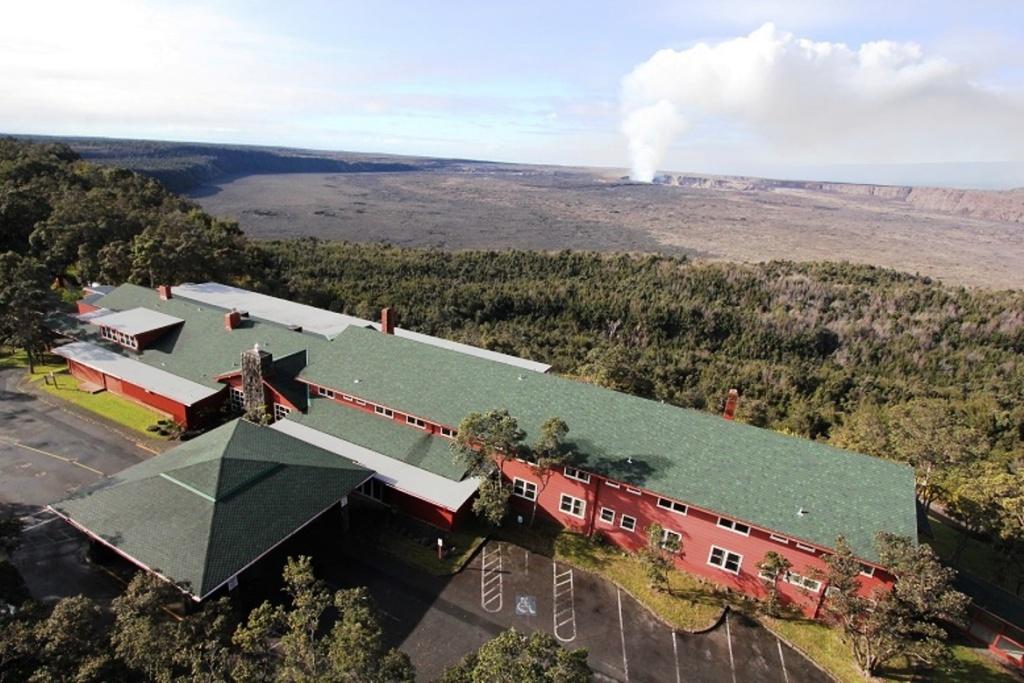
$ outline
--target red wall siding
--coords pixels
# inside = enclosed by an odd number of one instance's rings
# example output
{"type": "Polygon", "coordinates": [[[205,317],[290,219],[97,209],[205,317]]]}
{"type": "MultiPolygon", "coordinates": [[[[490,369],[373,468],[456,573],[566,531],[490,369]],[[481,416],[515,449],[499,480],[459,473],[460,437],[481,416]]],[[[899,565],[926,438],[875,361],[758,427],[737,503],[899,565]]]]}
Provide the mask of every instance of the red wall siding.
{"type": "MultiPolygon", "coordinates": [[[[618,546],[635,551],[645,546],[647,526],[655,522],[682,535],[682,548],[675,565],[680,569],[754,596],[763,597],[766,589],[758,576],[757,564],[769,550],[786,557],[792,564],[792,572],[814,579],[815,570],[823,573],[826,568],[820,551],[809,552],[797,548],[794,539],[787,544],[771,540],[768,532],[753,528],[747,536],[718,526],[718,515],[689,506],[686,515],[657,507],[658,496],[643,491],[638,495],[629,493],[624,483],[615,489],[593,474],[589,485],[567,478],[560,472],[552,473],[542,490],[543,480],[534,468],[520,461],[509,461],[502,470],[509,481],[516,477],[538,483],[538,514],[581,533],[599,532],[618,546]],[[740,572],[737,576],[707,563],[712,545],[742,555],[740,572]],[[583,518],[564,513],[558,508],[562,493],[587,501],[583,518]],[[629,531],[619,526],[623,513],[637,519],[636,531],[629,531]],[[610,524],[600,520],[599,513],[603,506],[615,511],[615,521],[610,524]]],[[[796,603],[809,615],[814,615],[824,594],[824,588],[814,593],[780,580],[779,590],[784,599],[796,603]]],[[[862,589],[867,595],[876,587],[886,584],[880,571],[873,578],[861,577],[862,589]]],[[[513,506],[528,518],[532,505],[531,501],[513,497],[513,506]]]]}
{"type": "Polygon", "coordinates": [[[388,492],[388,502],[402,512],[416,518],[443,529],[448,530],[453,529],[456,516],[455,512],[389,487],[388,492]]]}
{"type": "Polygon", "coordinates": [[[67,362],[70,374],[80,380],[93,383],[101,386],[105,386],[104,375],[100,372],[82,365],[74,361],[68,360],[67,362]]]}
{"type": "Polygon", "coordinates": [[[167,397],[149,391],[132,383],[121,381],[121,391],[115,392],[144,404],[171,417],[174,421],[183,426],[189,426],[186,406],[167,397]]]}
{"type": "Polygon", "coordinates": [[[86,303],[80,300],[76,302],[77,312],[81,314],[92,312],[98,310],[98,307],[91,304],[86,303]]]}

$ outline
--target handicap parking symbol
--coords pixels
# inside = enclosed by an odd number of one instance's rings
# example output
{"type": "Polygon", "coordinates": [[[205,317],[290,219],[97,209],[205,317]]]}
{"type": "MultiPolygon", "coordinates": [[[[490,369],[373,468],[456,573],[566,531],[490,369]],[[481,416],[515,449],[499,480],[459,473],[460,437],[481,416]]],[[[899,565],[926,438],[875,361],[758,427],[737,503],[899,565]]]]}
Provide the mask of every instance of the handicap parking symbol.
{"type": "Polygon", "coordinates": [[[517,595],[516,598],[516,614],[526,616],[536,616],[537,613],[536,600],[535,596],[517,595]]]}

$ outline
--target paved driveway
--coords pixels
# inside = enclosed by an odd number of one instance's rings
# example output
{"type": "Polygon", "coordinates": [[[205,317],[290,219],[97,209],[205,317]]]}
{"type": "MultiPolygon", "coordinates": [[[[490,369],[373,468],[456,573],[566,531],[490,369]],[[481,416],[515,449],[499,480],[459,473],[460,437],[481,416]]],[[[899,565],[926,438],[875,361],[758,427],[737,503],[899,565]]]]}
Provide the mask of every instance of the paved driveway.
{"type": "Polygon", "coordinates": [[[63,409],[36,396],[18,391],[17,384],[24,372],[17,368],[0,370],[0,511],[6,510],[29,515],[39,507],[60,499],[81,486],[90,484],[153,455],[121,434],[110,429],[98,419],[92,419],[75,412],[73,408],[63,409]]]}
{"type": "Polygon", "coordinates": [[[742,683],[748,681],[776,683],[809,683],[831,679],[759,625],[736,613],[730,613],[720,627],[699,636],[677,632],[660,622],[631,597],[595,575],[573,569],[506,543],[488,542],[462,573],[446,579],[427,576],[386,559],[359,552],[328,572],[337,586],[367,585],[385,615],[384,626],[392,642],[409,653],[422,680],[434,680],[444,668],[506,628],[553,633],[566,647],[586,647],[596,680],[632,682],[689,682],[742,683]]]}

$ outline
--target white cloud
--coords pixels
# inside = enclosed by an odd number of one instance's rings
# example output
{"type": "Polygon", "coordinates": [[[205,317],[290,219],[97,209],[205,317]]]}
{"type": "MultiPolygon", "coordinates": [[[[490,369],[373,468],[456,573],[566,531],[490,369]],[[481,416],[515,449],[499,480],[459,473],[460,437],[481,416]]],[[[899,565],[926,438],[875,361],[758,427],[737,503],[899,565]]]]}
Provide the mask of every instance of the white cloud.
{"type": "Polygon", "coordinates": [[[685,50],[660,50],[625,77],[622,88],[623,130],[628,139],[634,179],[651,180],[679,132],[691,128],[709,129],[709,121],[748,138],[749,148],[765,150],[773,157],[757,160],[790,163],[900,163],[1024,159],[1024,104],[1019,93],[990,89],[978,84],[976,72],[943,57],[926,54],[919,44],[885,41],[867,42],[854,49],[842,43],[817,42],[777,30],[773,24],[766,24],[750,34],[714,44],[701,43],[685,50]]]}

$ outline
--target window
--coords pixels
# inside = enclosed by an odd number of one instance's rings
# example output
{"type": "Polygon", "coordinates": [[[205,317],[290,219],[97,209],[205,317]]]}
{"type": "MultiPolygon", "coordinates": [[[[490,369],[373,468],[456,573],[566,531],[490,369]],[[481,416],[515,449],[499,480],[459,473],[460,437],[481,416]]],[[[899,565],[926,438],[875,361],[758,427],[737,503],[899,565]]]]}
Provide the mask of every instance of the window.
{"type": "Polygon", "coordinates": [[[283,404],[277,403],[273,403],[273,414],[275,421],[283,419],[291,412],[289,408],[283,404]]]}
{"type": "Polygon", "coordinates": [[[390,418],[394,417],[394,412],[390,409],[379,405],[374,407],[375,413],[390,418]]]}
{"type": "Polygon", "coordinates": [[[663,529],[661,541],[661,547],[664,549],[676,551],[680,550],[682,546],[682,537],[680,533],[667,529],[663,529]]]}
{"type": "Polygon", "coordinates": [[[600,511],[600,517],[601,521],[609,524],[613,524],[615,519],[616,514],[614,510],[610,509],[611,508],[602,507],[600,511]]]}
{"type": "Polygon", "coordinates": [[[738,554],[716,546],[712,546],[708,561],[709,564],[734,574],[739,574],[742,561],[742,556],[738,554]]]}
{"type": "Polygon", "coordinates": [[[356,398],[358,399],[354,399],[355,403],[360,406],[367,406],[367,402],[363,400],[356,398]]]}
{"type": "Polygon", "coordinates": [[[356,490],[366,496],[378,501],[382,501],[384,497],[384,485],[380,480],[371,477],[359,487],[356,490]]]}
{"type": "Polygon", "coordinates": [[[787,538],[773,534],[770,534],[769,538],[773,541],[788,545],[789,541],[787,538]]]}
{"type": "Polygon", "coordinates": [[[585,508],[585,501],[566,494],[562,494],[560,500],[560,509],[561,511],[576,517],[583,517],[585,508]]]}
{"type": "Polygon", "coordinates": [[[441,427],[440,430],[441,435],[448,438],[455,438],[456,434],[456,431],[450,428],[446,427],[441,427]]]}
{"type": "Polygon", "coordinates": [[[750,529],[748,525],[725,518],[719,517],[718,522],[719,527],[725,528],[742,535],[749,535],[750,529]]]}
{"type": "Polygon", "coordinates": [[[566,477],[572,479],[585,483],[589,483],[590,479],[590,474],[581,470],[567,466],[564,469],[564,473],[566,477]]]}
{"type": "Polygon", "coordinates": [[[659,498],[657,504],[659,508],[670,510],[679,514],[687,514],[688,507],[684,504],[680,503],[663,498],[659,498]]]}
{"type": "Polygon", "coordinates": [[[628,531],[635,531],[637,522],[636,518],[623,514],[620,518],[620,527],[628,531]]]}
{"type": "Polygon", "coordinates": [[[244,393],[241,389],[234,387],[229,387],[229,405],[232,411],[237,412],[244,412],[244,393]]]}
{"type": "Polygon", "coordinates": [[[778,577],[777,572],[770,572],[765,570],[761,570],[758,575],[760,579],[770,582],[774,582],[778,577]]]}
{"type": "Polygon", "coordinates": [[[614,489],[619,489],[621,485],[615,482],[605,480],[605,485],[614,489]]]}
{"type": "Polygon", "coordinates": [[[517,478],[515,478],[513,482],[513,495],[532,501],[536,500],[537,496],[537,484],[533,482],[517,478]]]}
{"type": "Polygon", "coordinates": [[[406,419],[406,423],[410,425],[416,426],[417,428],[426,429],[426,425],[425,421],[419,418],[407,414],[406,419]]]}
{"type": "Polygon", "coordinates": [[[821,582],[792,572],[787,572],[786,581],[791,584],[798,586],[812,592],[819,592],[821,587],[821,582]]]}
{"type": "Polygon", "coordinates": [[[335,392],[328,388],[320,386],[322,387],[318,387],[318,395],[331,399],[335,399],[335,392]]]}
{"type": "Polygon", "coordinates": [[[629,487],[626,487],[626,491],[631,494],[633,495],[640,496],[642,492],[638,489],[633,488],[629,487]]]}
{"type": "Polygon", "coordinates": [[[837,596],[842,592],[835,586],[827,586],[825,593],[827,597],[832,598],[837,596]]]}
{"type": "Polygon", "coordinates": [[[353,402],[353,397],[350,396],[345,394],[341,394],[342,401],[343,400],[349,402],[353,402]]]}
{"type": "Polygon", "coordinates": [[[863,564],[861,564],[860,574],[867,577],[873,577],[875,573],[875,567],[863,564]]]}
{"type": "Polygon", "coordinates": [[[815,548],[797,542],[796,547],[801,550],[808,552],[815,552],[815,548]]]}

